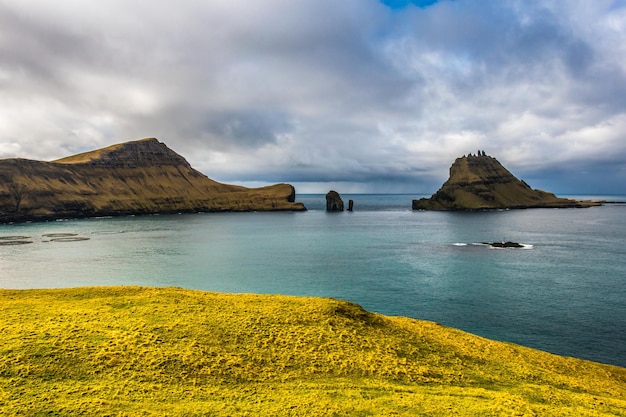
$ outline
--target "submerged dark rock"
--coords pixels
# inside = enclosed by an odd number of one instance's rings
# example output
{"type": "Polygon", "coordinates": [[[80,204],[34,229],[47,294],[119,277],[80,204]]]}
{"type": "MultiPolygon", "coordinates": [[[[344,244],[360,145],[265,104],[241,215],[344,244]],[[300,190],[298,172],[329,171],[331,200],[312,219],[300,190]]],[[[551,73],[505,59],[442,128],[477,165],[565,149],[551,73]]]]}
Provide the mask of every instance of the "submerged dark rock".
{"type": "Polygon", "coordinates": [[[483,244],[488,245],[492,247],[499,248],[524,248],[524,245],[521,244],[516,242],[506,241],[507,242],[501,241],[503,242],[483,242],[483,244]]]}

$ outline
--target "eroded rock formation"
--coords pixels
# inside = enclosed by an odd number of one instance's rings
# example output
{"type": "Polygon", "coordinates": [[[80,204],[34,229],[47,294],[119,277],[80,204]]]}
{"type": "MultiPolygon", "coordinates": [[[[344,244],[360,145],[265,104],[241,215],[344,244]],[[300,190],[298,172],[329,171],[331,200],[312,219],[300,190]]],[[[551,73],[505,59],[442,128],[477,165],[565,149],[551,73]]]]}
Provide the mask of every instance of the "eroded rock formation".
{"type": "Polygon", "coordinates": [[[331,190],[326,195],[326,210],[331,212],[338,211],[344,211],[344,203],[340,196],[338,192],[331,190]]]}

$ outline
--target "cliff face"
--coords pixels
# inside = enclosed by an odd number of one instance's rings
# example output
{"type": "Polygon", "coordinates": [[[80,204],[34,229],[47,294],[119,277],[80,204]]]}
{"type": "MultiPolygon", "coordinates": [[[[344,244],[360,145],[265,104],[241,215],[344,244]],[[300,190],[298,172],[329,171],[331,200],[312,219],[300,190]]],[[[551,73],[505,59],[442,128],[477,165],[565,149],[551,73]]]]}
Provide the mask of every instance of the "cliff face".
{"type": "Polygon", "coordinates": [[[156,139],[143,139],[48,162],[19,159],[0,160],[0,222],[35,220],[47,220],[59,218],[138,214],[214,211],[301,211],[306,209],[301,203],[295,203],[295,190],[290,184],[282,184],[254,189],[218,183],[192,168],[186,160],[156,139]]]}
{"type": "Polygon", "coordinates": [[[494,158],[484,154],[475,156],[471,155],[457,158],[450,169],[450,177],[432,197],[427,199],[413,200],[412,206],[414,210],[476,210],[526,208],[552,208],[585,207],[601,204],[599,202],[579,201],[557,197],[551,193],[530,188],[525,182],[516,178],[494,158]]]}

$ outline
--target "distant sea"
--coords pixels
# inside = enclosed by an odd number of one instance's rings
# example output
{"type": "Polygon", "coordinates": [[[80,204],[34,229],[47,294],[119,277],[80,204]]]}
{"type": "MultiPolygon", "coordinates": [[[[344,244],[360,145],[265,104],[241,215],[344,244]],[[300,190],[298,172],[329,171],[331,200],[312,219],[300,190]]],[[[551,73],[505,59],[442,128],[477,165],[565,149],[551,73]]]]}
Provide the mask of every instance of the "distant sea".
{"type": "MultiPolygon", "coordinates": [[[[541,209],[480,212],[427,212],[410,210],[414,195],[342,195],[344,201],[354,199],[354,212],[326,213],[324,195],[298,195],[310,211],[302,213],[215,213],[102,218],[7,225],[0,225],[0,287],[16,289],[122,285],[171,286],[231,293],[269,293],[340,298],[358,303],[370,311],[429,320],[494,339],[512,342],[562,355],[578,357],[626,367],[626,204],[614,204],[584,209],[541,209]],[[524,243],[525,249],[494,249],[480,243],[506,240],[524,243]],[[19,241],[32,242],[27,244],[7,244],[19,241]]],[[[625,202],[626,196],[576,196],[625,202]]]]}

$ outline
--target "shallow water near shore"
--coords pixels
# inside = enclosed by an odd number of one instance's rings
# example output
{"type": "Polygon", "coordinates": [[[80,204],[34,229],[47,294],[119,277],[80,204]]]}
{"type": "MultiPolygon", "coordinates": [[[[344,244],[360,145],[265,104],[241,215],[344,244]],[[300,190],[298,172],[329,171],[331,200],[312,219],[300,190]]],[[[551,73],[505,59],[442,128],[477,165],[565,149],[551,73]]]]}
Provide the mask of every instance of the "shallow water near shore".
{"type": "MultiPolygon", "coordinates": [[[[304,213],[223,213],[88,219],[0,226],[0,243],[20,241],[29,243],[0,245],[0,288],[53,288],[100,285],[176,286],[211,291],[242,293],[273,293],[341,298],[358,303],[368,310],[435,321],[490,338],[513,342],[563,355],[573,356],[626,367],[626,205],[610,205],[585,209],[542,209],[459,213],[410,211],[411,196],[385,196],[357,195],[342,197],[355,201],[355,212],[325,213],[323,195],[298,196],[310,210],[304,213]],[[506,240],[523,243],[524,249],[494,249],[480,243],[506,240]]],[[[626,197],[612,196],[608,200],[626,201],[626,197]]]]}

